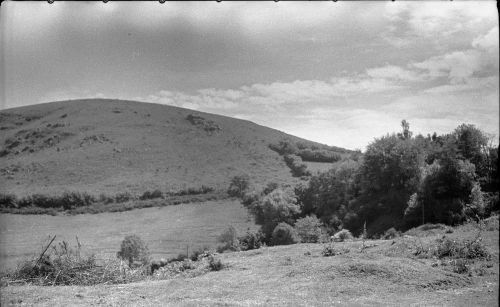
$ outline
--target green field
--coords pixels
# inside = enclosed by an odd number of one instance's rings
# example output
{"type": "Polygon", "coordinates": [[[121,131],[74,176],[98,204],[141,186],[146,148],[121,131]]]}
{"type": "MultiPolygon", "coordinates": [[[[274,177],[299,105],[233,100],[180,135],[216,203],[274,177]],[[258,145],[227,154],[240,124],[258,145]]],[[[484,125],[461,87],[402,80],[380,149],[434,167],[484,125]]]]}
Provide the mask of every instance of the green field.
{"type": "Polygon", "coordinates": [[[248,228],[255,229],[255,225],[239,201],[223,200],[164,207],[160,208],[149,208],[117,213],[87,214],[71,216],[22,215],[8,214],[0,214],[0,267],[2,271],[15,267],[18,261],[25,259],[40,251],[44,243],[46,244],[49,236],[57,235],[56,241],[67,240],[72,246],[76,244],[76,235],[83,246],[83,250],[94,253],[100,258],[114,257],[120,246],[120,242],[126,235],[136,234],[146,241],[154,258],[171,257],[186,251],[186,245],[191,250],[207,245],[215,246],[218,236],[230,223],[242,233],[248,228]]]}

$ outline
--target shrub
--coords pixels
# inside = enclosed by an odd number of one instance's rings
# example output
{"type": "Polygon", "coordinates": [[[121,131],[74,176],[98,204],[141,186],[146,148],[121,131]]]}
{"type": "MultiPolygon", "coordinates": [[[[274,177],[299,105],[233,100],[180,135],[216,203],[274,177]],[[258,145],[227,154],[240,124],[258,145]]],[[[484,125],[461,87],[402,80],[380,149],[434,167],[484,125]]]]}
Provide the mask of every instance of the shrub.
{"type": "Polygon", "coordinates": [[[271,243],[274,245],[285,245],[294,244],[298,242],[299,242],[299,238],[294,228],[288,224],[283,222],[276,226],[272,233],[272,238],[271,243]]]}
{"type": "Polygon", "coordinates": [[[223,250],[234,250],[238,249],[239,244],[238,239],[238,235],[237,231],[233,226],[229,226],[227,229],[222,232],[218,238],[218,242],[223,243],[224,245],[222,249],[223,250]]]}
{"type": "Polygon", "coordinates": [[[206,247],[198,248],[198,249],[193,251],[190,256],[189,258],[193,261],[197,261],[203,258],[204,258],[208,257],[214,253],[210,248],[205,246],[206,247]]]}
{"type": "Polygon", "coordinates": [[[82,256],[80,250],[81,246],[80,244],[75,248],[71,248],[67,242],[63,241],[58,244],[54,244],[51,248],[48,248],[44,254],[30,261],[25,261],[13,272],[4,277],[14,282],[21,280],[28,283],[42,286],[65,285],[88,285],[124,283],[134,281],[143,280],[147,275],[147,271],[142,269],[123,276],[119,262],[115,261],[106,261],[98,264],[96,259],[93,255],[87,256],[82,256]]]}
{"type": "MultiPolygon", "coordinates": [[[[88,206],[92,204],[96,201],[94,197],[91,195],[87,193],[71,192],[66,192],[60,197],[59,201],[61,205],[65,210],[69,210],[75,208],[81,207],[88,206]]],[[[54,201],[56,202],[59,200],[55,199],[54,201]]]]}
{"type": "Polygon", "coordinates": [[[265,236],[266,242],[270,242],[273,231],[279,222],[284,222],[292,224],[296,215],[300,213],[300,209],[293,189],[287,188],[289,189],[278,188],[267,195],[260,201],[255,203],[251,206],[246,208],[254,215],[256,224],[262,225],[262,230],[265,236]]]}
{"type": "Polygon", "coordinates": [[[224,266],[220,258],[217,258],[212,255],[210,255],[208,259],[209,261],[209,267],[211,271],[220,271],[224,266]]]}
{"type": "Polygon", "coordinates": [[[292,175],[295,177],[310,176],[311,174],[307,169],[307,165],[304,164],[299,156],[293,155],[285,155],[284,158],[285,162],[292,172],[292,175]]]}
{"type": "Polygon", "coordinates": [[[294,144],[288,141],[281,141],[277,144],[269,144],[269,148],[274,151],[278,153],[280,155],[285,155],[294,154],[298,151],[298,147],[294,144]]]}
{"type": "Polygon", "coordinates": [[[245,174],[243,175],[236,176],[231,179],[231,182],[227,192],[230,196],[235,197],[242,198],[247,190],[248,190],[249,186],[250,179],[248,175],[245,174]]]}
{"type": "Polygon", "coordinates": [[[321,162],[332,163],[340,160],[342,156],[338,153],[328,150],[319,150],[303,149],[298,151],[297,155],[301,157],[303,161],[317,162],[321,162]]]}
{"type": "Polygon", "coordinates": [[[463,240],[452,240],[446,237],[444,237],[436,240],[436,247],[432,250],[431,255],[440,258],[448,258],[457,259],[461,258],[466,259],[489,259],[491,256],[483,244],[481,243],[479,239],[473,241],[463,240]]]}
{"type": "Polygon", "coordinates": [[[263,191],[263,194],[266,195],[277,189],[279,186],[279,184],[275,182],[271,182],[267,184],[263,191]]]}
{"type": "Polygon", "coordinates": [[[99,197],[99,202],[106,204],[109,204],[114,202],[114,198],[105,194],[100,194],[99,197]]]}
{"type": "Polygon", "coordinates": [[[347,240],[352,240],[353,238],[353,236],[350,231],[346,229],[343,229],[336,233],[335,233],[333,237],[334,241],[343,242],[347,240]]]}
{"type": "Polygon", "coordinates": [[[17,199],[16,195],[12,194],[8,194],[0,193],[0,208],[13,208],[17,207],[17,199]]]}
{"type": "Polygon", "coordinates": [[[471,192],[469,196],[470,204],[465,205],[464,212],[467,217],[475,219],[484,217],[485,215],[486,203],[484,199],[483,193],[480,186],[478,182],[474,182],[471,192]]]}
{"type": "Polygon", "coordinates": [[[143,264],[147,264],[150,260],[150,256],[148,248],[145,242],[143,242],[141,238],[136,235],[130,235],[125,237],[121,243],[121,247],[119,252],[117,253],[117,257],[128,261],[129,268],[130,266],[131,268],[135,261],[139,261],[143,264]]]}
{"type": "Polygon", "coordinates": [[[260,230],[256,232],[252,232],[248,229],[246,234],[238,238],[239,243],[241,250],[245,250],[243,251],[249,250],[258,249],[264,244],[265,238],[264,234],[260,230]]]}
{"type": "Polygon", "coordinates": [[[321,228],[322,224],[318,218],[314,214],[297,220],[294,227],[296,231],[302,242],[307,243],[314,243],[318,242],[321,236],[321,228]]]}
{"type": "Polygon", "coordinates": [[[469,268],[465,259],[456,259],[452,261],[452,264],[453,272],[459,274],[464,274],[469,272],[469,268]]]}
{"type": "Polygon", "coordinates": [[[245,193],[244,194],[242,198],[242,203],[245,207],[250,208],[261,200],[261,197],[257,192],[254,191],[245,193]]]}
{"type": "Polygon", "coordinates": [[[126,202],[132,199],[133,198],[131,194],[127,192],[123,192],[125,193],[120,193],[115,196],[115,202],[118,203],[126,202]]]}
{"type": "Polygon", "coordinates": [[[139,198],[141,200],[153,199],[158,198],[163,198],[163,192],[157,189],[153,191],[147,191],[142,194],[139,198]]]}
{"type": "Polygon", "coordinates": [[[383,239],[392,239],[401,236],[401,232],[396,230],[396,229],[392,227],[392,228],[389,229],[385,231],[384,236],[383,234],[383,239]]]}
{"type": "Polygon", "coordinates": [[[325,245],[322,251],[322,255],[325,257],[327,257],[339,255],[344,254],[349,252],[350,250],[344,247],[342,248],[335,248],[333,244],[329,244],[325,245]]]}

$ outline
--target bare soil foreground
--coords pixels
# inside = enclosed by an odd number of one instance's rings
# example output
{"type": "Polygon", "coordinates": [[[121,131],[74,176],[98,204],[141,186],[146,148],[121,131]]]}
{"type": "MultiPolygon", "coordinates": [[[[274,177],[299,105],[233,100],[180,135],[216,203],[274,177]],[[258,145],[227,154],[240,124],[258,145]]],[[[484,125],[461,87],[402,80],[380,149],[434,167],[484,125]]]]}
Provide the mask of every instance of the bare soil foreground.
{"type": "Polygon", "coordinates": [[[257,305],[318,306],[340,305],[377,306],[397,305],[402,306],[498,306],[498,253],[498,228],[482,231],[481,241],[491,255],[490,260],[476,260],[468,268],[468,273],[453,273],[453,264],[449,260],[418,256],[419,247],[430,247],[432,243],[444,236],[453,240],[473,239],[479,233],[473,225],[469,224],[449,230],[439,229],[415,231],[391,240],[374,240],[333,243],[333,248],[342,253],[328,257],[323,256],[324,244],[299,244],[287,246],[267,247],[251,251],[220,254],[224,268],[220,271],[205,272],[196,276],[181,273],[166,280],[150,281],[120,285],[105,285],[89,287],[69,286],[42,287],[38,286],[7,286],[1,288],[1,306],[19,305],[56,306],[94,305],[113,306],[253,306],[257,305]]]}

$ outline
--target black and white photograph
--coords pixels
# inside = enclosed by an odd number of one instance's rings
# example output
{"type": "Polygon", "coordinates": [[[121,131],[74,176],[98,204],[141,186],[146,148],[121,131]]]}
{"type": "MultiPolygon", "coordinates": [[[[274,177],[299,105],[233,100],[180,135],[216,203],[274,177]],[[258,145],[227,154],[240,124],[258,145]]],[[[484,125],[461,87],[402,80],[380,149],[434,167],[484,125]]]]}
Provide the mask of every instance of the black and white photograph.
{"type": "Polygon", "coordinates": [[[0,3],[0,306],[459,306],[499,306],[499,35],[498,2],[493,0],[373,1],[5,1],[0,3]]]}

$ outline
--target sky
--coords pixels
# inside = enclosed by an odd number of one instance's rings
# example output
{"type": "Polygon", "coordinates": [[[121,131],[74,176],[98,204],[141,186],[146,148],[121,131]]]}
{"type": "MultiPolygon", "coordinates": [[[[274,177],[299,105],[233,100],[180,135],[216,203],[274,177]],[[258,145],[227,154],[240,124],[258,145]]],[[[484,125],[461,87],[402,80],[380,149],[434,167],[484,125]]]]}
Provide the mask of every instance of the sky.
{"type": "Polygon", "coordinates": [[[8,2],[1,3],[0,14],[1,67],[0,109],[71,99],[88,98],[115,98],[171,105],[248,120],[304,138],[335,146],[362,150],[377,137],[400,130],[400,121],[406,118],[413,133],[448,133],[463,123],[472,123],[499,141],[499,26],[495,1],[459,1],[405,2],[401,1],[345,2],[170,2],[53,2],[8,2]]]}

